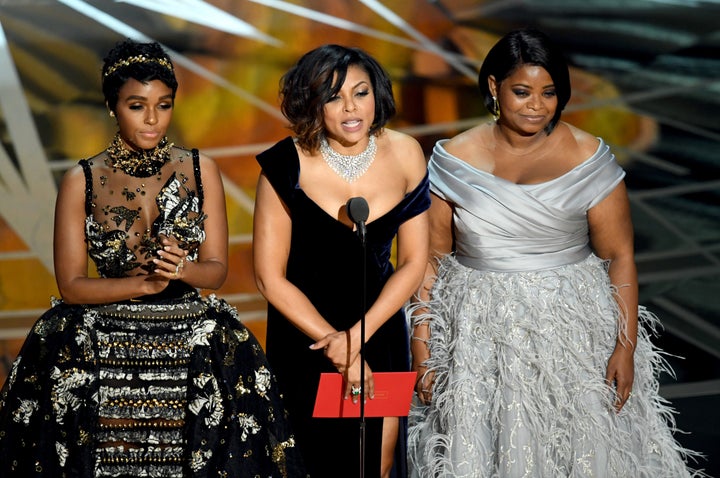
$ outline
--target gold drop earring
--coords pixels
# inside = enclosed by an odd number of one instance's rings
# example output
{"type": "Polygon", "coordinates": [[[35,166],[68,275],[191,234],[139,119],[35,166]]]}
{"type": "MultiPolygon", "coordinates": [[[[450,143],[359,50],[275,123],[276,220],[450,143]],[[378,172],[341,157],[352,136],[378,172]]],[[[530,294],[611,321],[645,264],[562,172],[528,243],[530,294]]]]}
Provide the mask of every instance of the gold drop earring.
{"type": "Polygon", "coordinates": [[[493,105],[492,114],[494,117],[496,121],[500,118],[500,112],[499,103],[496,96],[492,96],[493,101],[493,105]]]}

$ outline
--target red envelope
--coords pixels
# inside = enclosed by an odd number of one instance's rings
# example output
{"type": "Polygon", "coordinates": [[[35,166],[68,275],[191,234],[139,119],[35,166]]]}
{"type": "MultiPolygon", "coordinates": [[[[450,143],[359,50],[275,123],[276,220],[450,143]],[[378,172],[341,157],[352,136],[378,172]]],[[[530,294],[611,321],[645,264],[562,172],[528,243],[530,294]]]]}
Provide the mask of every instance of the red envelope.
{"type": "MultiPolygon", "coordinates": [[[[366,399],[364,413],[365,417],[404,416],[408,415],[417,372],[377,372],[373,374],[375,386],[375,395],[373,399],[366,399]]],[[[322,373],[320,379],[313,415],[316,418],[351,418],[360,416],[360,403],[353,404],[352,398],[344,399],[343,376],[339,373],[322,373]]]]}

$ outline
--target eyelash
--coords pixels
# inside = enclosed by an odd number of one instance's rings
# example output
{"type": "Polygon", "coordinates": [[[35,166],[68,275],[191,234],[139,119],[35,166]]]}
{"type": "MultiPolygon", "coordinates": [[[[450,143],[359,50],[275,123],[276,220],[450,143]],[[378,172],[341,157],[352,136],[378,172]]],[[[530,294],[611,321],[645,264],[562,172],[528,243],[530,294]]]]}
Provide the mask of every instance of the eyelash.
{"type": "MultiPolygon", "coordinates": [[[[369,90],[363,90],[356,93],[356,96],[363,97],[368,96],[370,92],[369,90]]],[[[328,103],[331,102],[335,101],[340,99],[340,96],[337,95],[332,97],[328,100],[328,103]]]]}
{"type": "MultiPolygon", "coordinates": [[[[140,104],[136,104],[134,105],[130,105],[128,109],[138,111],[144,109],[144,105],[140,104]]],[[[163,103],[158,106],[159,109],[164,110],[168,110],[172,108],[172,104],[168,103],[163,103]]]]}
{"type": "MultiPolygon", "coordinates": [[[[516,90],[512,92],[517,96],[520,97],[524,97],[529,95],[528,91],[522,90],[516,90]]],[[[553,90],[543,91],[543,96],[548,97],[555,97],[557,93],[553,90]]]]}

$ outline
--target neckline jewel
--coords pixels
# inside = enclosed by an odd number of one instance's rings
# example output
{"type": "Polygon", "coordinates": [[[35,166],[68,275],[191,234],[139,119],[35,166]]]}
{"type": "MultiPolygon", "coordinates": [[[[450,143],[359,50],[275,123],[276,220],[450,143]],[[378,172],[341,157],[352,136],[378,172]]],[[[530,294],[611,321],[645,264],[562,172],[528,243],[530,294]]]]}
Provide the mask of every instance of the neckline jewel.
{"type": "Polygon", "coordinates": [[[324,134],[321,138],[319,149],[323,159],[333,171],[347,182],[352,183],[366,173],[375,158],[377,148],[375,139],[375,135],[370,135],[368,141],[366,148],[360,153],[356,155],[343,155],[334,150],[329,144],[324,134]]]}
{"type": "Polygon", "coordinates": [[[128,148],[123,141],[118,132],[106,150],[107,158],[106,162],[111,167],[122,170],[125,173],[134,177],[149,177],[159,173],[161,169],[170,159],[170,152],[174,144],[169,142],[167,137],[163,137],[156,147],[146,150],[135,151],[128,148]]]}

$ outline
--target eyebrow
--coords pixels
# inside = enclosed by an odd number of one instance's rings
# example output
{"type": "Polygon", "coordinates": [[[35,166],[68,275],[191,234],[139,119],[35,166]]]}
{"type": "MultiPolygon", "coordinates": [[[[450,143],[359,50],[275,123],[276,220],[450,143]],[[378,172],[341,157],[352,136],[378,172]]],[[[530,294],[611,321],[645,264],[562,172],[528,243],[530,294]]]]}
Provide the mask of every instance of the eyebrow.
{"type": "MultiPolygon", "coordinates": [[[[148,101],[148,98],[141,95],[130,95],[124,100],[126,101],[135,100],[139,100],[148,101]]],[[[169,94],[163,96],[158,99],[160,100],[171,100],[173,95],[169,94]]]]}
{"type": "MultiPolygon", "coordinates": [[[[516,84],[511,84],[511,87],[515,87],[518,86],[527,88],[531,88],[531,86],[527,84],[521,83],[514,83],[516,84]]],[[[552,83],[542,87],[542,89],[553,88],[556,86],[554,85],[556,84],[552,83]]]]}

